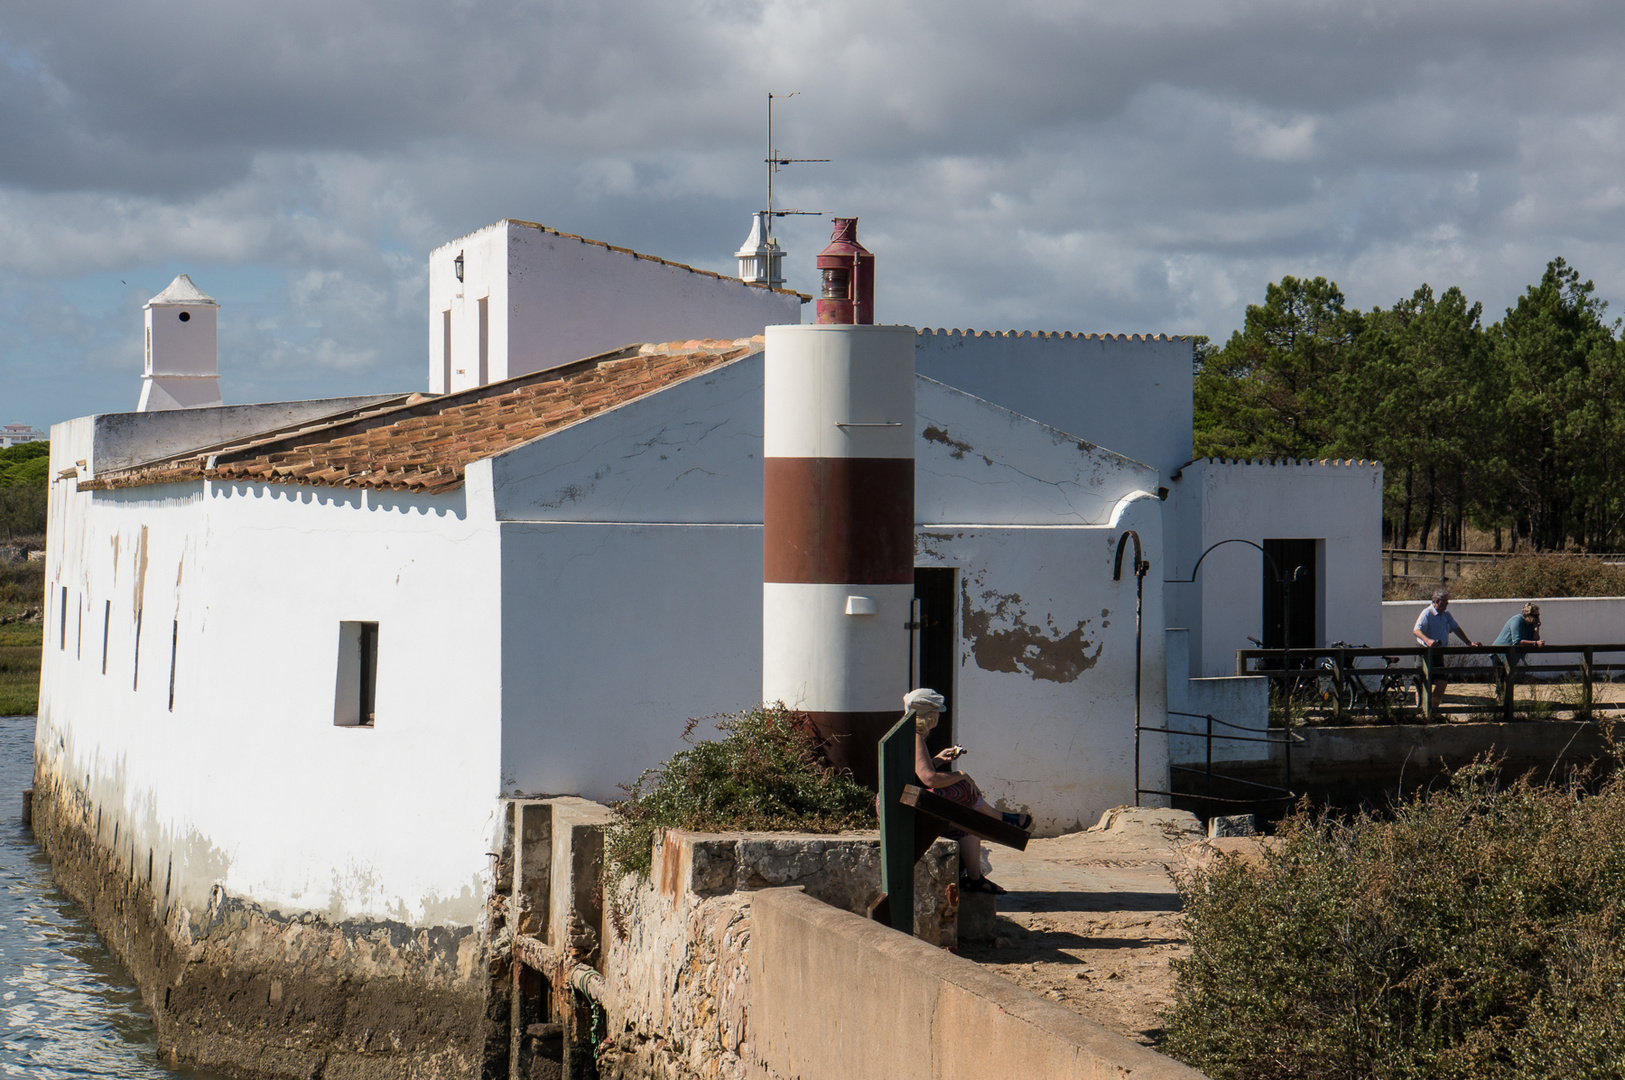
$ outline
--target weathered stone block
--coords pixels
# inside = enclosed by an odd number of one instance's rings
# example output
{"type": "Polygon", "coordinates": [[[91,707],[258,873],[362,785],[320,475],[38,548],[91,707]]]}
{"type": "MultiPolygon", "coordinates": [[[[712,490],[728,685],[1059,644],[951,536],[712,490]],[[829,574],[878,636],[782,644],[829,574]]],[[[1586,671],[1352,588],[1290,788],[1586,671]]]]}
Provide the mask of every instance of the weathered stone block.
{"type": "Polygon", "coordinates": [[[1252,836],[1257,834],[1254,816],[1250,814],[1242,815],[1215,816],[1208,821],[1208,838],[1252,836]]]}

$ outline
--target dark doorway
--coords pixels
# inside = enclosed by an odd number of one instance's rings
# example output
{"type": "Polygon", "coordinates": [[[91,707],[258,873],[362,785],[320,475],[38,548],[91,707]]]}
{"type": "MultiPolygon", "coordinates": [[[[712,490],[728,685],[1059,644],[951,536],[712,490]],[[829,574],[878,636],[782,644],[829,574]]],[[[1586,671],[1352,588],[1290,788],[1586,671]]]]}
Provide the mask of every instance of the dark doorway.
{"type": "Polygon", "coordinates": [[[1265,539],[1262,544],[1266,557],[1262,559],[1263,581],[1263,640],[1265,648],[1315,648],[1318,623],[1316,605],[1318,590],[1316,559],[1317,540],[1312,539],[1265,539]],[[1302,572],[1286,586],[1277,580],[1277,573],[1290,578],[1299,566],[1302,572]],[[1290,644],[1286,640],[1287,591],[1290,595],[1290,644]]]}
{"type": "Polygon", "coordinates": [[[918,610],[915,660],[918,680],[916,685],[930,688],[942,694],[946,703],[941,719],[927,742],[933,754],[954,744],[954,697],[953,688],[956,660],[955,639],[955,600],[956,572],[955,568],[917,567],[915,571],[915,596],[918,610]]]}

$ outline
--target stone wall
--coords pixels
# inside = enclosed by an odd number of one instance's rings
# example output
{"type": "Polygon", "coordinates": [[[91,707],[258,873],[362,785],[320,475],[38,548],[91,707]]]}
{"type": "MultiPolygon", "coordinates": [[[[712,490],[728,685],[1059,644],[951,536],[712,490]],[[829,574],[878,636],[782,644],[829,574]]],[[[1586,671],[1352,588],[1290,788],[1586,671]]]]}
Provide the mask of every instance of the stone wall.
{"type": "MultiPolygon", "coordinates": [[[[861,914],[880,893],[879,841],[873,835],[701,834],[668,831],[656,849],[650,879],[626,878],[620,883],[605,919],[605,1004],[608,1045],[601,1048],[600,1076],[628,1080],[635,1078],[730,1080],[758,1075],[753,1054],[747,964],[752,942],[752,902],[759,889],[792,886],[832,907],[861,914]]],[[[958,877],[956,845],[939,839],[916,866],[916,934],[933,945],[954,945],[956,912],[948,887],[958,877]]]]}
{"type": "Polygon", "coordinates": [[[46,775],[36,775],[32,820],[37,841],[50,858],[58,885],[86,908],[99,935],[132,976],[155,1023],[160,1056],[236,1075],[344,1080],[447,1080],[493,1075],[484,1068],[488,1043],[495,1042],[508,1007],[500,979],[493,995],[483,935],[471,928],[415,929],[394,922],[328,924],[316,915],[288,919],[215,889],[203,911],[170,901],[165,865],[154,866],[112,836],[98,837],[99,810],[78,792],[46,775]]]}

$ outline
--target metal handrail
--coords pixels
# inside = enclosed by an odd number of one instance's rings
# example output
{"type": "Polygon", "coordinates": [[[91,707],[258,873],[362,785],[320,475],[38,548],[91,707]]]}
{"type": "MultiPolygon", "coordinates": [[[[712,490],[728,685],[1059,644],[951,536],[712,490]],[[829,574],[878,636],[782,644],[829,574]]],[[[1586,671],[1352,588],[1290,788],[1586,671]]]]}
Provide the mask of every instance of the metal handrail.
{"type": "Polygon", "coordinates": [[[1208,793],[1200,794],[1140,788],[1136,782],[1136,801],[1143,793],[1174,797],[1197,799],[1209,802],[1245,805],[1263,802],[1291,801],[1299,797],[1288,787],[1282,787],[1221,775],[1216,779],[1281,793],[1270,797],[1247,799],[1235,799],[1212,796],[1211,790],[1215,775],[1213,771],[1213,739],[1285,746],[1284,761],[1287,783],[1291,783],[1291,747],[1294,742],[1305,742],[1302,736],[1288,730],[1281,738],[1262,738],[1215,733],[1212,728],[1217,724],[1238,730],[1268,733],[1272,728],[1238,724],[1220,719],[1210,714],[1200,714],[1178,710],[1167,710],[1168,714],[1201,719],[1207,722],[1206,731],[1181,731],[1167,727],[1137,729],[1206,740],[1206,761],[1204,770],[1169,763],[1169,770],[1195,773],[1206,776],[1208,793]]]}

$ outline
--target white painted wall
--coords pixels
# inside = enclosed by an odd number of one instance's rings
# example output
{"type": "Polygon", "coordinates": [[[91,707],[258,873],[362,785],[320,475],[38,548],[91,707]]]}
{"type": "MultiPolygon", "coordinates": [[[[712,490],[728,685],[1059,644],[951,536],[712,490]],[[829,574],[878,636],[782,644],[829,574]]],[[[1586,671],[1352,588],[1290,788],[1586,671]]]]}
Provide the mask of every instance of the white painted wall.
{"type": "Polygon", "coordinates": [[[435,249],[429,257],[429,389],[436,393],[446,391],[442,338],[449,310],[451,335],[450,390],[479,386],[479,304],[487,302],[488,354],[486,381],[497,381],[591,356],[632,343],[705,338],[732,339],[760,334],[766,325],[801,322],[801,300],[796,294],[754,285],[561,233],[530,223],[506,219],[435,249]],[[460,252],[464,259],[464,278],[459,283],[452,264],[460,252]]]}
{"type": "Polygon", "coordinates": [[[951,331],[922,329],[916,347],[917,370],[921,374],[1169,474],[1192,457],[1193,346],[1190,338],[951,331]]]}
{"type": "Polygon", "coordinates": [[[1108,524],[1122,499],[1136,491],[1156,491],[1159,482],[1156,470],[939,382],[918,375],[916,393],[916,519],[923,524],[976,522],[1016,525],[1108,524]]]}
{"type": "MultiPolygon", "coordinates": [[[[748,357],[482,463],[490,474],[503,531],[504,791],[530,795],[574,792],[602,799],[675,750],[686,718],[749,707],[760,697],[762,358],[748,357]]],[[[1111,582],[1111,561],[1122,527],[1137,528],[1153,565],[1160,565],[1160,503],[1144,493],[1156,488],[1157,472],[925,378],[916,378],[918,564],[960,566],[974,638],[964,640],[958,703],[982,717],[977,762],[997,765],[995,797],[1031,809],[1049,831],[1092,821],[1105,809],[1132,800],[1133,583],[1111,582]],[[998,655],[1001,646],[1019,640],[1054,658],[1076,651],[1095,660],[1075,673],[1035,659],[1044,677],[998,655]]],[[[1147,579],[1143,710],[1161,727],[1163,703],[1160,580],[1147,579]]],[[[1142,767],[1165,786],[1165,745],[1147,752],[1142,767]]]]}
{"type": "MultiPolygon", "coordinates": [[[[214,887],[285,913],[317,912],[330,919],[396,920],[413,926],[472,925],[482,916],[499,781],[499,548],[495,520],[474,486],[450,495],[422,496],[278,485],[196,483],[83,493],[69,480],[52,482],[46,584],[55,598],[47,631],[36,754],[40,767],[87,793],[102,812],[101,839],[145,873],[150,851],[159,895],[167,876],[173,901],[202,912],[214,887]],[[378,724],[372,729],[334,726],[340,621],[379,622],[378,724]],[[103,615],[108,609],[106,674],[102,670],[103,615]],[[174,708],[168,704],[174,640],[174,708]]],[[[93,455],[94,417],[53,428],[52,473],[93,455]]]]}
{"type": "MultiPolygon", "coordinates": [[[[1172,538],[1163,570],[1165,579],[1189,578],[1197,559],[1209,546],[1227,539],[1312,538],[1322,540],[1319,554],[1316,644],[1342,639],[1355,644],[1376,642],[1381,632],[1381,466],[1376,464],[1219,462],[1208,460],[1191,463],[1168,483],[1172,538]]],[[[1229,544],[1212,551],[1201,564],[1197,583],[1169,585],[1169,626],[1193,629],[1190,650],[1193,675],[1212,677],[1234,675],[1234,650],[1252,647],[1247,636],[1262,636],[1262,554],[1247,544],[1229,544]]]]}
{"type": "Polygon", "coordinates": [[[1189,629],[1166,630],[1166,647],[1169,711],[1168,730],[1199,733],[1200,737],[1173,735],[1169,737],[1169,764],[1203,768],[1208,760],[1207,715],[1213,716],[1212,760],[1216,763],[1268,761],[1272,749],[1268,743],[1239,740],[1243,739],[1280,738],[1280,732],[1268,732],[1268,680],[1260,676],[1189,678],[1189,629]]]}
{"type": "MultiPolygon", "coordinates": [[[[916,564],[955,567],[959,583],[957,626],[960,655],[954,686],[955,740],[970,750],[960,764],[998,807],[1032,812],[1037,831],[1044,836],[1089,825],[1107,808],[1134,803],[1134,733],[1135,583],[1126,566],[1122,581],[1111,580],[1116,546],[1123,529],[1136,529],[1153,567],[1160,562],[1161,503],[1144,494],[1125,500],[1107,525],[1098,526],[972,526],[922,528],[917,537],[916,564]]],[[[1145,725],[1161,727],[1166,713],[1160,582],[1152,575],[1145,580],[1141,707],[1145,725]]],[[[1155,737],[1141,745],[1140,773],[1145,788],[1167,789],[1166,740],[1155,737]]],[[[1145,797],[1146,805],[1164,805],[1164,799],[1145,797]]]]}
{"type": "Polygon", "coordinates": [[[761,526],[763,495],[762,437],[763,355],[758,352],[733,361],[490,459],[497,518],[510,521],[716,523],[761,526]]]}
{"type": "MultiPolygon", "coordinates": [[[[502,620],[502,784],[505,793],[533,795],[569,793],[602,801],[622,797],[619,788],[681,748],[686,720],[749,708],[760,700],[762,535],[760,525],[669,525],[610,523],[508,523],[501,526],[502,620]]],[[[717,737],[704,723],[694,737],[717,737]]]]}

